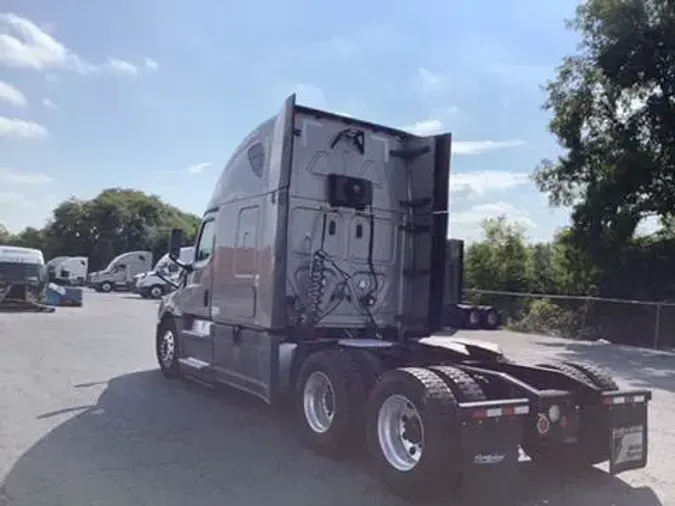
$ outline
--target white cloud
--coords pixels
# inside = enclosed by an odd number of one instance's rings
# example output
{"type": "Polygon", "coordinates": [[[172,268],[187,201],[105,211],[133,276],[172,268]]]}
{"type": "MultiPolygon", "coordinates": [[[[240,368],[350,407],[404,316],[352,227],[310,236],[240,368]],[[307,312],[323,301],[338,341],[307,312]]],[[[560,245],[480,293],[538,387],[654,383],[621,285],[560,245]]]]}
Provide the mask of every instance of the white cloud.
{"type": "Polygon", "coordinates": [[[32,185],[42,184],[47,183],[52,181],[52,178],[44,174],[38,173],[26,173],[18,172],[8,168],[4,168],[0,167],[0,180],[9,183],[32,185]]]}
{"type": "Polygon", "coordinates": [[[25,95],[18,89],[9,83],[0,80],[0,101],[4,101],[12,105],[19,107],[24,107],[27,105],[27,101],[25,95]]]}
{"type": "Polygon", "coordinates": [[[431,92],[443,89],[446,85],[446,78],[442,75],[431,71],[425,68],[419,68],[416,77],[415,75],[415,80],[423,92],[431,92]]]}
{"type": "Polygon", "coordinates": [[[146,68],[152,71],[154,71],[158,69],[158,65],[157,61],[151,58],[146,58],[145,63],[146,68]]]}
{"type": "Polygon", "coordinates": [[[294,91],[297,96],[297,102],[303,105],[314,108],[325,109],[327,108],[327,100],[321,89],[314,85],[310,84],[300,84],[296,86],[294,91]]]}
{"type": "Polygon", "coordinates": [[[201,162],[203,163],[194,164],[187,167],[186,171],[189,173],[194,174],[198,174],[203,172],[203,170],[207,168],[213,164],[210,162],[201,162]]]}
{"type": "MultiPolygon", "coordinates": [[[[493,140],[469,141],[452,141],[452,153],[456,155],[477,155],[488,151],[521,146],[527,143],[521,140],[491,141],[493,140]]],[[[415,135],[424,136],[439,134],[450,129],[445,127],[442,121],[437,119],[427,119],[401,128],[415,135]]]]}
{"type": "Polygon", "coordinates": [[[103,72],[111,72],[123,75],[134,75],[139,71],[136,66],[123,60],[112,58],[101,64],[94,64],[87,62],[76,53],[31,21],[13,13],[0,14],[0,64],[15,68],[23,68],[43,71],[53,69],[72,70],[82,74],[89,74],[103,72]]]}
{"type": "Polygon", "coordinates": [[[0,137],[29,138],[39,138],[48,136],[48,130],[43,126],[33,122],[26,121],[16,118],[0,117],[0,137]]]}
{"type": "Polygon", "coordinates": [[[61,67],[65,65],[70,55],[68,50],[62,44],[29,20],[12,13],[5,13],[0,15],[0,25],[3,31],[0,35],[0,62],[12,67],[25,68],[31,68],[39,70],[51,67],[61,67]],[[23,40],[7,33],[6,29],[13,29],[23,40]]]}
{"type": "Polygon", "coordinates": [[[47,98],[43,98],[42,103],[45,107],[53,109],[58,109],[58,106],[51,100],[47,98]]]}
{"type": "Polygon", "coordinates": [[[482,239],[482,234],[481,223],[484,219],[505,216],[508,221],[518,223],[527,228],[531,229],[536,228],[536,225],[527,212],[517,208],[512,205],[502,201],[476,205],[464,211],[454,212],[449,213],[449,236],[458,239],[463,239],[468,242],[477,241],[482,239]]]}
{"type": "Polygon", "coordinates": [[[106,66],[113,70],[122,74],[132,75],[136,75],[138,72],[138,67],[128,62],[122,60],[116,59],[109,59],[107,63],[100,67],[101,69],[105,70],[106,66]]]}
{"type": "Polygon", "coordinates": [[[483,141],[453,141],[452,146],[452,153],[458,155],[477,155],[488,151],[492,151],[507,148],[522,146],[526,144],[526,142],[521,140],[515,140],[497,141],[485,140],[483,141]]]}
{"type": "Polygon", "coordinates": [[[440,120],[436,119],[428,119],[420,121],[408,126],[402,128],[407,131],[413,134],[421,136],[431,135],[439,133],[443,130],[443,124],[440,120]]]}
{"type": "Polygon", "coordinates": [[[475,171],[475,172],[451,174],[450,181],[450,192],[452,197],[459,198],[463,198],[475,196],[482,196],[489,192],[509,190],[526,185],[530,182],[529,173],[525,172],[495,171],[475,171]]]}

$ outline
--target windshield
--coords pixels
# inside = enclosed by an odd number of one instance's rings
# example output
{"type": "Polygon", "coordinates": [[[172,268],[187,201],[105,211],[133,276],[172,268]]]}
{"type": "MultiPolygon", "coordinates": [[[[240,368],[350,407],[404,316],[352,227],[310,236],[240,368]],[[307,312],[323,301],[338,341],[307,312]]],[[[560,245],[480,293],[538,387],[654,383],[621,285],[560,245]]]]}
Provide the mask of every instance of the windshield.
{"type": "Polygon", "coordinates": [[[159,259],[153,268],[153,271],[159,271],[166,270],[169,264],[173,263],[172,262],[169,257],[167,253],[159,259]]]}
{"type": "Polygon", "coordinates": [[[38,281],[43,279],[45,271],[45,268],[43,264],[24,263],[16,262],[0,262],[0,281],[9,282],[14,282],[30,280],[34,280],[38,281]]]}

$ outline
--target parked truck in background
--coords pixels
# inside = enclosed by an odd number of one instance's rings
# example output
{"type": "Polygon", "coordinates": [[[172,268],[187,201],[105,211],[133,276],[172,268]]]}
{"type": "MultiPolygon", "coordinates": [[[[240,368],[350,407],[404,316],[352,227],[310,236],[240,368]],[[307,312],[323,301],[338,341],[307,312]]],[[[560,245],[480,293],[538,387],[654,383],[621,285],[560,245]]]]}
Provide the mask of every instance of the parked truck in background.
{"type": "Polygon", "coordinates": [[[149,271],[152,265],[152,253],[148,251],[131,251],[119,255],[113,259],[103,271],[94,272],[89,275],[87,284],[97,291],[108,293],[114,290],[127,290],[134,276],[141,273],[149,271]]]}
{"type": "MultiPolygon", "coordinates": [[[[181,270],[177,264],[169,258],[168,253],[160,258],[151,271],[139,274],[135,276],[132,282],[132,291],[137,293],[145,298],[157,299],[173,290],[175,285],[178,281],[181,270]]],[[[181,249],[178,260],[183,263],[189,263],[193,261],[194,257],[194,247],[185,247],[181,249]]]]}
{"type": "Polygon", "coordinates": [[[367,448],[383,481],[397,493],[429,497],[451,486],[478,492],[514,488],[520,447],[539,465],[554,469],[567,464],[580,468],[608,461],[611,473],[644,467],[647,462],[647,406],[652,394],[646,390],[620,390],[607,372],[584,363],[554,361],[529,365],[509,359],[492,343],[470,338],[470,331],[440,336],[449,303],[461,302],[461,288],[446,289],[448,218],[451,135],[417,136],[391,128],[298,105],[291,95],[279,113],[248,134],[226,164],[203,216],[192,263],[180,262],[181,232],[172,232],[169,255],[186,271],[179,288],[160,301],[154,342],[160,369],[168,379],[185,376],[204,382],[223,383],[269,402],[294,406],[300,435],[314,448],[326,454],[342,454],[367,448]]]}
{"type": "Polygon", "coordinates": [[[40,250],[20,247],[0,245],[0,307],[14,307],[37,304],[42,301],[47,282],[47,276],[43,254],[40,250]]]}
{"type": "Polygon", "coordinates": [[[58,269],[62,262],[69,258],[68,256],[56,256],[47,261],[45,265],[46,270],[48,279],[51,283],[56,281],[58,269]]]}
{"type": "Polygon", "coordinates": [[[88,258],[81,256],[75,256],[73,257],[66,257],[57,264],[52,281],[58,285],[75,286],[81,286],[85,284],[88,274],[88,258]]]}

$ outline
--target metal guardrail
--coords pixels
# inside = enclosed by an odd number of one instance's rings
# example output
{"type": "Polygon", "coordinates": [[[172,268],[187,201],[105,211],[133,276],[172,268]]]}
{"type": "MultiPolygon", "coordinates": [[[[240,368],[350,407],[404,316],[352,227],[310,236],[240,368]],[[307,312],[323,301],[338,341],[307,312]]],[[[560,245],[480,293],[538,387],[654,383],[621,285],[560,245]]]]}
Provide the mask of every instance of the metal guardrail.
{"type": "MultiPolygon", "coordinates": [[[[527,299],[545,299],[578,312],[583,320],[580,326],[589,329],[594,329],[601,334],[604,326],[608,332],[614,332],[613,335],[597,335],[613,342],[622,342],[626,344],[638,344],[628,339],[611,339],[622,334],[621,329],[625,330],[625,334],[632,332],[644,332],[649,321],[649,344],[654,350],[664,346],[675,347],[675,308],[675,302],[661,301],[651,301],[585,296],[500,291],[496,290],[464,289],[465,295],[487,297],[490,303],[503,312],[507,301],[526,300],[521,303],[524,307],[527,299]],[[609,309],[610,305],[615,307],[619,306],[621,310],[609,309]]],[[[640,340],[641,345],[647,345],[647,341],[640,340]]],[[[513,309],[508,307],[507,313],[513,309]]]]}

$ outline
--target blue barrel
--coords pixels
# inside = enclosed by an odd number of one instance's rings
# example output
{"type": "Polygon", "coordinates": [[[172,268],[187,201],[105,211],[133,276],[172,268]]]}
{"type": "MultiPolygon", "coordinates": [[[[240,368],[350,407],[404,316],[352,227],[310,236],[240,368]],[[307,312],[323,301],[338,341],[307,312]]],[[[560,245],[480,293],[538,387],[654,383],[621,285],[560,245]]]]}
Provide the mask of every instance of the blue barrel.
{"type": "Polygon", "coordinates": [[[80,307],[83,303],[83,296],[82,289],[78,287],[72,287],[60,286],[50,282],[46,289],[45,298],[45,304],[50,306],[67,307],[80,307]]]}

